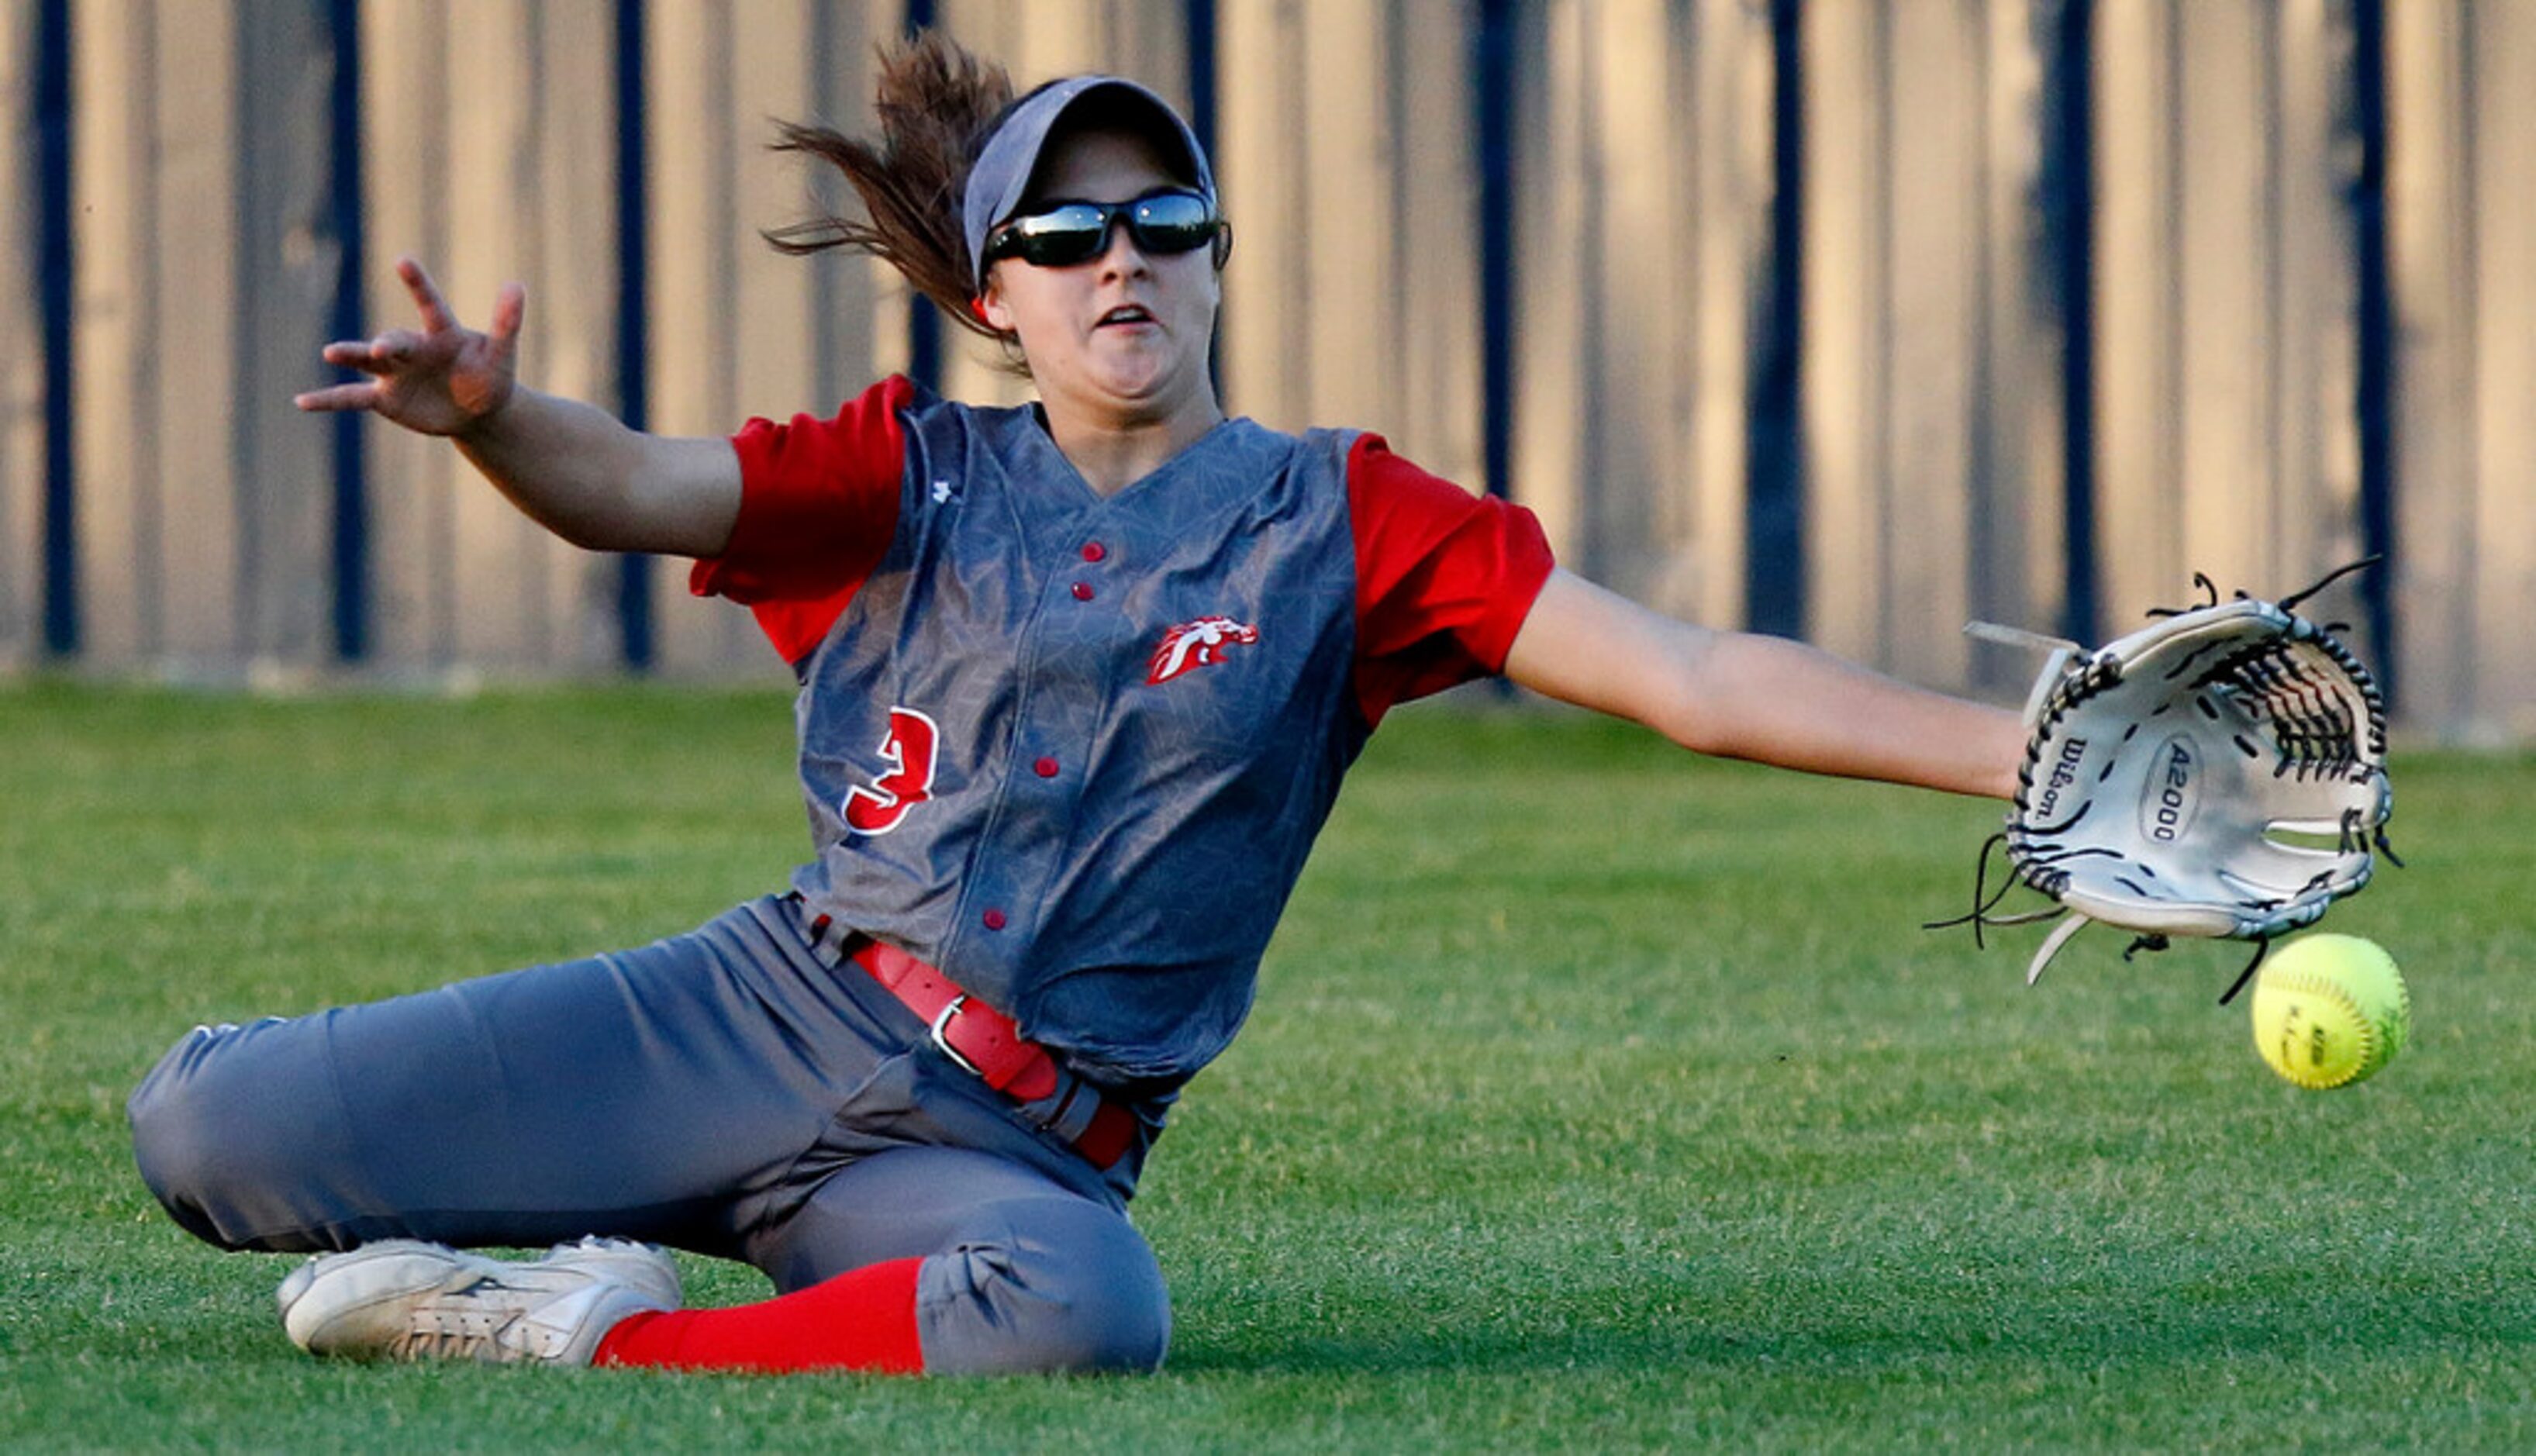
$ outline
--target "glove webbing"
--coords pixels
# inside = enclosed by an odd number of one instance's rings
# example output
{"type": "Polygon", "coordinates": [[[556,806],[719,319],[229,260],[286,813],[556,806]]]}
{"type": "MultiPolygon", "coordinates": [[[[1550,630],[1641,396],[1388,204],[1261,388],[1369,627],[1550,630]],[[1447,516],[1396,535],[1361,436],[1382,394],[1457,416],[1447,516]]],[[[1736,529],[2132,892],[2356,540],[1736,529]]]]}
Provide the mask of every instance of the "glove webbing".
{"type": "MultiPolygon", "coordinates": [[[[2361,724],[2334,685],[2320,680],[2289,643],[2268,643],[2222,663],[2196,681],[2195,687],[2220,686],[2254,704],[2275,724],[2284,756],[2274,773],[2348,778],[2361,767],[2361,724]]],[[[2368,748],[2382,757],[2384,736],[2382,709],[2374,680],[2341,644],[2327,635],[2307,639],[2305,644],[2332,660],[2339,670],[2361,693],[2370,709],[2368,748]]]]}

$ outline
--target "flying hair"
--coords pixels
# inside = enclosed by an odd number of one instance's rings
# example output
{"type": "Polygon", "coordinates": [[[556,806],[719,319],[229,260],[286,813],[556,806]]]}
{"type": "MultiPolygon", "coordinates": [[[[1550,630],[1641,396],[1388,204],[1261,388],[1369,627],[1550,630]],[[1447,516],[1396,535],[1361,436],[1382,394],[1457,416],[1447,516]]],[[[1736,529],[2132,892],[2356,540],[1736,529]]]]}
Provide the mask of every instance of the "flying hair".
{"type": "Polygon", "coordinates": [[[815,123],[782,122],[772,150],[807,155],[832,164],[856,190],[869,218],[865,222],[829,214],[763,232],[770,245],[798,257],[841,246],[881,258],[961,326],[991,339],[1005,338],[971,310],[976,290],[969,267],[963,224],[963,204],[968,172],[994,124],[1015,98],[1006,69],[977,56],[936,31],[879,46],[876,105],[882,135],[876,145],[815,123]]]}

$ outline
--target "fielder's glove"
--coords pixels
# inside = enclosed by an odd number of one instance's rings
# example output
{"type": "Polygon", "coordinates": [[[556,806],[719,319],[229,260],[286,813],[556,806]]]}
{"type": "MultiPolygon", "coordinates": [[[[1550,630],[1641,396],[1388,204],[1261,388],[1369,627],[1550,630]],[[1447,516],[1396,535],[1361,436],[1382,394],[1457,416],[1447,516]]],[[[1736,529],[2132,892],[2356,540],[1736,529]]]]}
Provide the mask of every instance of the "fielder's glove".
{"type": "MultiPolygon", "coordinates": [[[[2132,949],[2164,949],[2171,935],[2229,937],[2258,942],[2254,960],[2221,999],[2233,998],[2275,935],[2315,921],[2333,901],[2368,884],[2377,851],[2395,860],[2381,828],[2391,812],[2382,696],[2369,672],[2329,629],[2293,610],[2322,583],[2277,603],[2246,598],[2176,612],[2091,653],[2061,643],[2038,681],[2025,711],[2031,736],[2007,827],[1983,852],[2004,843],[2014,880],[2050,896],[2067,913],[2031,961],[2029,984],[2077,930],[2096,920],[2134,932],[2132,949]]],[[[1979,877],[1974,914],[1951,923],[1997,924],[2048,918],[2061,910],[1999,918],[1979,877]]]]}

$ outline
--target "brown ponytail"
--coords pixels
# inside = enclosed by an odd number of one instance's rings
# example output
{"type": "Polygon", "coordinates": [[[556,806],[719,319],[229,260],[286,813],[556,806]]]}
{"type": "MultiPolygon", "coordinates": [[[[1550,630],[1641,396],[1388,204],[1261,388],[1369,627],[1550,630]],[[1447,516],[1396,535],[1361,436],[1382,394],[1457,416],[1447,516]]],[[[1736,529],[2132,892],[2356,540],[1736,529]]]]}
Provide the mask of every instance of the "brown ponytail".
{"type": "Polygon", "coordinates": [[[824,126],[783,122],[774,150],[813,156],[834,165],[858,194],[870,219],[867,223],[826,215],[763,233],[770,244],[789,255],[804,255],[839,246],[883,258],[959,324],[990,338],[1003,338],[971,310],[977,286],[970,273],[962,214],[969,170],[989,130],[1014,97],[1005,68],[976,56],[935,31],[880,47],[877,106],[882,136],[877,146],[824,126]]]}

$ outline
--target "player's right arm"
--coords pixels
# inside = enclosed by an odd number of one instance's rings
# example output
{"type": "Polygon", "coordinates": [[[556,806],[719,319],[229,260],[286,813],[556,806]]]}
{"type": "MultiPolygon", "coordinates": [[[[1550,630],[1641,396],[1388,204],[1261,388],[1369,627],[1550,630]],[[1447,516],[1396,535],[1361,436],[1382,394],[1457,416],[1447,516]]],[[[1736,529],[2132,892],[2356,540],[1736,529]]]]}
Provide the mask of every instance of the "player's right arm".
{"type": "Polygon", "coordinates": [[[539,393],[517,383],[513,369],[526,297],[516,283],[498,294],[488,334],[462,327],[419,263],[403,257],[396,270],[415,301],[421,328],[391,330],[371,340],[333,343],[321,353],[325,361],[371,377],[299,395],[294,404],[309,411],[366,411],[420,433],[446,437],[525,513],[570,542],[592,549],[716,556],[729,544],[741,501],[741,473],[729,441],[719,438],[671,438],[637,431],[593,406],[539,393]]]}
{"type": "Polygon", "coordinates": [[[1694,751],[1807,771],[2004,798],[2014,791],[2028,737],[2019,715],[1903,683],[1800,642],[1750,633],[1708,629],[1656,612],[1560,569],[1546,581],[1508,651],[1503,671],[1510,679],[1546,695],[1647,725],[1694,751]]]}

